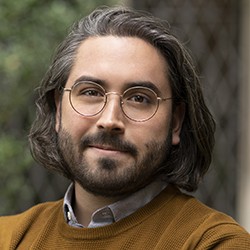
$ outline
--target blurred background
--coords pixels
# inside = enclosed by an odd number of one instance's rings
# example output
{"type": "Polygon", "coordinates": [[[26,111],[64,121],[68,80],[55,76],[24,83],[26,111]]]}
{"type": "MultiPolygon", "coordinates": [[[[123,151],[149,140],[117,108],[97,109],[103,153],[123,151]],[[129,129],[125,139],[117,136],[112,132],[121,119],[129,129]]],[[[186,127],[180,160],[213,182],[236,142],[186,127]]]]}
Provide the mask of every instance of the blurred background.
{"type": "Polygon", "coordinates": [[[51,61],[52,56],[57,45],[65,36],[69,28],[74,21],[87,14],[100,5],[123,5],[150,12],[159,17],[168,21],[174,34],[182,41],[191,52],[197,63],[197,68],[200,74],[206,100],[217,122],[216,142],[212,166],[200,189],[194,195],[210,206],[228,214],[233,217],[250,231],[250,183],[248,179],[250,175],[250,137],[248,129],[250,124],[249,104],[250,86],[250,1],[244,0],[133,0],[126,1],[112,0],[46,0],[42,1],[36,0],[0,0],[0,215],[12,214],[20,212],[37,203],[62,198],[69,182],[55,173],[49,173],[34,162],[30,155],[27,138],[30,126],[35,114],[34,96],[34,90],[39,84],[51,61]]]}

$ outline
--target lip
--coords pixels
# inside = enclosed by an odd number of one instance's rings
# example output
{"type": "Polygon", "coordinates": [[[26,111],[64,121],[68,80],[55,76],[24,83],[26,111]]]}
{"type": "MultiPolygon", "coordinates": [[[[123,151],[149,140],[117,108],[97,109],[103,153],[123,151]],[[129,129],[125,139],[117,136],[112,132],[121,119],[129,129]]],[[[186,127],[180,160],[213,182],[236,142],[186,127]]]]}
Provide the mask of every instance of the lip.
{"type": "Polygon", "coordinates": [[[107,145],[92,145],[90,146],[89,147],[89,152],[93,152],[90,154],[92,154],[96,157],[106,157],[117,158],[122,159],[124,157],[128,157],[128,152],[126,151],[121,150],[117,148],[107,145]]]}
{"type": "Polygon", "coordinates": [[[125,152],[111,146],[107,145],[89,145],[90,148],[93,148],[98,150],[109,151],[120,152],[125,153],[125,152]]]}

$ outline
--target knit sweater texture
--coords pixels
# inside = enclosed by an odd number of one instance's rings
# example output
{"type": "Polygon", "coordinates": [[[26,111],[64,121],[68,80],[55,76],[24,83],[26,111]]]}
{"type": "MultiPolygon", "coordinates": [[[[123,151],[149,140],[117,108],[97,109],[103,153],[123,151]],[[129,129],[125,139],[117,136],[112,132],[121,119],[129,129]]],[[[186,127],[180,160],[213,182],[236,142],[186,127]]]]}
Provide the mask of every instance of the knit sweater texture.
{"type": "Polygon", "coordinates": [[[63,201],[50,202],[37,205],[19,215],[0,217],[0,250],[19,249],[47,249],[92,249],[94,250],[105,249],[113,250],[118,249],[143,249],[141,250],[164,249],[176,250],[193,249],[201,250],[210,249],[234,249],[232,250],[250,249],[250,235],[230,217],[222,213],[216,211],[206,206],[193,197],[183,194],[177,189],[170,185],[149,203],[145,206],[126,218],[119,221],[108,226],[96,228],[77,228],[69,226],[65,221],[62,207],[63,201]]]}

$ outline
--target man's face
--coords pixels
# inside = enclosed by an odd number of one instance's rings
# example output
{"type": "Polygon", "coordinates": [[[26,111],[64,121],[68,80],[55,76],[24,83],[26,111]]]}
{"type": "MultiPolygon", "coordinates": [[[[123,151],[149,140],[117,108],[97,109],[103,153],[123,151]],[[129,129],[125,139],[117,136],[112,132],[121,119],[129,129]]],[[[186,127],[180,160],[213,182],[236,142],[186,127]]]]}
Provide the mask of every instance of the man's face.
{"type": "MultiPolygon", "coordinates": [[[[135,191],[149,183],[167,158],[171,146],[179,143],[179,135],[181,127],[183,112],[177,108],[173,114],[171,100],[161,102],[157,112],[151,119],[144,122],[136,122],[129,119],[124,115],[121,109],[119,95],[109,95],[105,109],[94,117],[84,117],[75,112],[72,108],[69,101],[69,91],[63,93],[62,101],[58,100],[57,105],[56,129],[58,133],[59,147],[64,158],[68,165],[68,170],[72,173],[72,178],[86,190],[97,195],[113,197],[130,193],[135,191]]],[[[70,88],[80,79],[88,79],[103,86],[107,92],[115,92],[122,94],[130,85],[140,85],[140,83],[149,82],[154,85],[158,95],[164,98],[171,97],[171,88],[167,77],[168,73],[168,67],[163,57],[153,46],[138,38],[106,36],[89,38],[82,43],[78,50],[74,64],[65,87],[70,88]]]]}

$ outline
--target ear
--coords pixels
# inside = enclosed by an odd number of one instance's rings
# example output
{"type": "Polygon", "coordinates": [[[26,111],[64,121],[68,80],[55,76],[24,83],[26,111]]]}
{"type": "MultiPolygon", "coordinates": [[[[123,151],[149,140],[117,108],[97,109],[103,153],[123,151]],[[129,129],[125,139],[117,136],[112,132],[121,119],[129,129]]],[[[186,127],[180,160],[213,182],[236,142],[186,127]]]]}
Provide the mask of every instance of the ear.
{"type": "Polygon", "coordinates": [[[180,135],[184,118],[185,116],[185,105],[184,103],[180,103],[175,107],[173,111],[172,128],[172,145],[176,145],[180,143],[180,135]]]}
{"type": "Polygon", "coordinates": [[[58,134],[59,128],[60,130],[61,116],[61,97],[59,92],[57,91],[55,91],[54,96],[55,103],[56,107],[56,112],[55,129],[58,134]]]}

